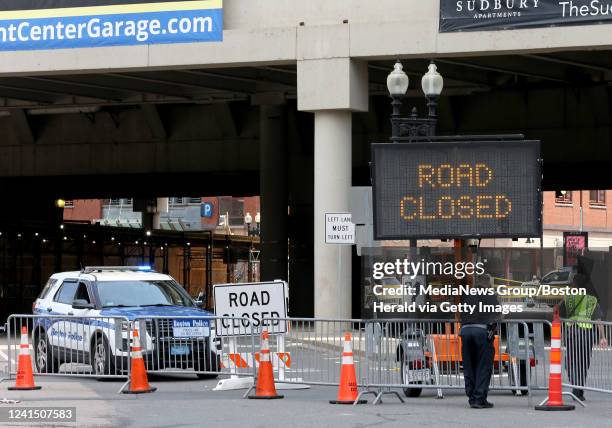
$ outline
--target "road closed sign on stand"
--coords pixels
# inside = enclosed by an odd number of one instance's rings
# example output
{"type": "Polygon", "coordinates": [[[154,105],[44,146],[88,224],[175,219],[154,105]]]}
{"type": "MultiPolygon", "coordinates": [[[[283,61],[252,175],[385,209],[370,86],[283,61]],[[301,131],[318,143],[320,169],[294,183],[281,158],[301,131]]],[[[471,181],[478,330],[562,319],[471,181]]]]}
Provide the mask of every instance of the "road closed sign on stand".
{"type": "Polygon", "coordinates": [[[355,244],[355,226],[352,222],[352,213],[325,213],[325,242],[328,244],[355,244]]]}
{"type": "Polygon", "coordinates": [[[214,286],[215,315],[219,317],[228,317],[237,319],[221,319],[216,324],[216,336],[235,336],[250,335],[253,327],[257,332],[263,327],[267,327],[271,333],[286,333],[286,323],[280,320],[287,317],[287,303],[288,295],[287,284],[282,281],[236,284],[221,284],[214,286]]]}

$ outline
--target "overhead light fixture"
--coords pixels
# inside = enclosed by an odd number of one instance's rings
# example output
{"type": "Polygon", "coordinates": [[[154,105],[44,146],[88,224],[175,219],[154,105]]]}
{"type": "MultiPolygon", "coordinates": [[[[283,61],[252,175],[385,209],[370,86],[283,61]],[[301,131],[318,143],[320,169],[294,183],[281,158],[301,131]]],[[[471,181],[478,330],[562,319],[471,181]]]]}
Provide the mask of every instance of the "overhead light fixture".
{"type": "Polygon", "coordinates": [[[83,107],[72,107],[42,108],[28,109],[26,114],[33,115],[43,115],[66,114],[70,114],[95,113],[101,110],[99,106],[85,106],[83,107]]]}

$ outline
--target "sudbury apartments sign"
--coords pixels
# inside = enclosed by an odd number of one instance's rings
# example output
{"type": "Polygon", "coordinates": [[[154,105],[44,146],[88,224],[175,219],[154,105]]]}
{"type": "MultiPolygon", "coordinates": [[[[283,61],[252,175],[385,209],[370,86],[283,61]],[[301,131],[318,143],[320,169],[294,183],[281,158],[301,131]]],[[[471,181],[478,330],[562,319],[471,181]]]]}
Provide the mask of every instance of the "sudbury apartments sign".
{"type": "Polygon", "coordinates": [[[533,27],[606,23],[612,24],[612,0],[440,0],[440,32],[491,30],[498,30],[533,27]]]}

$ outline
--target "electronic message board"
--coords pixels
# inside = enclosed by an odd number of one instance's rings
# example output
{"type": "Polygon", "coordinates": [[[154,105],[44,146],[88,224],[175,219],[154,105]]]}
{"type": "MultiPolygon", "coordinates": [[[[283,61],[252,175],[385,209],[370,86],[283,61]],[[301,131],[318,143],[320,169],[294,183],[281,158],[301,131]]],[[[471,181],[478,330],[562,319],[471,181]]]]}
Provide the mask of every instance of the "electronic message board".
{"type": "Polygon", "coordinates": [[[510,140],[506,141],[455,141],[372,144],[372,167],[374,214],[374,236],[376,240],[395,239],[444,239],[478,237],[535,237],[541,235],[541,166],[539,141],[510,140]]]}

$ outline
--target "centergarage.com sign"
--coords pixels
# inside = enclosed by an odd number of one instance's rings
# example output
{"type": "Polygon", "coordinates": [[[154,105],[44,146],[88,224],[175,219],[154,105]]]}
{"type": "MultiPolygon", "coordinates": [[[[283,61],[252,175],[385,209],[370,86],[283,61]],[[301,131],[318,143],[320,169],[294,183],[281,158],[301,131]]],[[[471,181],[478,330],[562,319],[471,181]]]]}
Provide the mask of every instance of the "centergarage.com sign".
{"type": "Polygon", "coordinates": [[[534,27],[607,23],[612,23],[612,0],[440,0],[440,32],[487,30],[497,30],[534,27]]]}
{"type": "Polygon", "coordinates": [[[270,282],[239,284],[220,284],[214,286],[215,315],[219,317],[228,317],[233,319],[220,319],[216,324],[216,336],[230,336],[251,335],[251,330],[260,331],[262,327],[267,327],[270,333],[286,333],[286,323],[279,320],[287,317],[287,283],[280,281],[270,282]]]}
{"type": "Polygon", "coordinates": [[[221,41],[223,23],[222,0],[29,0],[0,0],[0,51],[35,50],[130,45],[221,41]]]}

